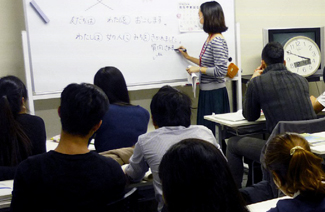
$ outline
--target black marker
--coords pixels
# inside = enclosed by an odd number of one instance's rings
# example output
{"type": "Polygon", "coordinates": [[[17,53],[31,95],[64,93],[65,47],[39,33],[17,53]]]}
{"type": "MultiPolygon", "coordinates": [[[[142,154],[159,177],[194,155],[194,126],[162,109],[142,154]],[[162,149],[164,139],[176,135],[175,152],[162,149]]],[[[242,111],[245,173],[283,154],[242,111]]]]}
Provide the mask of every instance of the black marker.
{"type": "Polygon", "coordinates": [[[179,52],[181,50],[184,52],[188,52],[187,51],[186,49],[173,49],[177,52],[179,52]]]}

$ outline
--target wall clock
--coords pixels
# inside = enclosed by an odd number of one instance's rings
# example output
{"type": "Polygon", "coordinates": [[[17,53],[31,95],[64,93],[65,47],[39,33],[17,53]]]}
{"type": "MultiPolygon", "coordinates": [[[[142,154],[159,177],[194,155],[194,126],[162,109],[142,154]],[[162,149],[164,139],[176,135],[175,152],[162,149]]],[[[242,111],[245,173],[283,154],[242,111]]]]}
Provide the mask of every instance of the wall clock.
{"type": "Polygon", "coordinates": [[[284,48],[284,58],[286,62],[286,66],[289,71],[293,72],[305,77],[309,76],[313,74],[318,70],[321,63],[321,53],[319,48],[317,44],[313,40],[308,37],[304,36],[295,36],[290,39],[285,43],[284,48]]]}

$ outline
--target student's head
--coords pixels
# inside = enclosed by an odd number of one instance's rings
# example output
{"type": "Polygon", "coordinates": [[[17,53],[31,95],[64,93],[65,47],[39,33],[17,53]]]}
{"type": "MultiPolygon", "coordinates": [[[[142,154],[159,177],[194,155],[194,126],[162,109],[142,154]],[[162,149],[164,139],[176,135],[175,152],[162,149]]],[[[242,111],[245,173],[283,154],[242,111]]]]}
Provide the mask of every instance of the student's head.
{"type": "Polygon", "coordinates": [[[310,150],[309,144],[304,138],[297,134],[289,133],[277,136],[269,142],[266,150],[265,161],[266,166],[273,174],[274,181],[280,189],[286,194],[292,196],[295,192],[299,191],[302,193],[318,193],[325,194],[325,185],[320,181],[325,179],[325,175],[321,167],[322,159],[313,154],[310,150]]]}
{"type": "Polygon", "coordinates": [[[284,52],[283,47],[280,43],[276,42],[271,42],[267,44],[266,45],[263,49],[262,54],[261,56],[266,65],[270,65],[278,63],[284,63],[284,52]]]}
{"type": "Polygon", "coordinates": [[[191,122],[191,101],[190,97],[180,91],[173,88],[169,86],[164,86],[153,96],[150,107],[153,121],[155,126],[160,128],[166,126],[182,126],[186,127],[190,126],[191,122]]]}
{"type": "Polygon", "coordinates": [[[108,109],[109,104],[106,96],[102,90],[96,86],[89,84],[83,83],[81,84],[71,84],[66,87],[63,91],[61,95],[61,103],[59,111],[63,131],[72,135],[80,136],[82,137],[87,136],[96,125],[99,124],[102,118],[108,109]]]}
{"type": "Polygon", "coordinates": [[[22,108],[23,102],[27,100],[27,91],[25,86],[23,82],[18,78],[14,76],[7,76],[0,79],[0,96],[3,100],[1,101],[5,101],[8,102],[12,113],[14,116],[18,114],[21,110],[22,108]]]}
{"type": "Polygon", "coordinates": [[[159,176],[161,180],[164,200],[169,212],[177,212],[181,211],[192,212],[216,212],[247,211],[240,195],[234,181],[226,160],[220,150],[210,143],[206,141],[192,138],[183,140],[171,147],[162,158],[159,169],[159,176]]]}
{"type": "Polygon", "coordinates": [[[27,155],[27,156],[31,154],[31,144],[30,140],[24,131],[21,126],[16,120],[17,117],[20,112],[26,112],[23,109],[24,101],[27,100],[27,91],[25,86],[22,81],[18,78],[14,76],[7,76],[0,79],[0,145],[0,166],[15,166],[23,160],[23,155],[27,155]]]}
{"type": "Polygon", "coordinates": [[[128,104],[130,103],[129,96],[125,80],[120,70],[114,67],[108,66],[109,67],[104,67],[98,70],[94,78],[94,84],[99,87],[104,91],[108,98],[111,104],[117,104],[115,103],[124,104],[128,104]]]}
{"type": "Polygon", "coordinates": [[[221,6],[218,2],[214,1],[210,1],[202,4],[201,3],[199,14],[203,20],[203,30],[207,33],[220,33],[225,32],[228,28],[225,24],[225,19],[222,7],[221,6]]]}

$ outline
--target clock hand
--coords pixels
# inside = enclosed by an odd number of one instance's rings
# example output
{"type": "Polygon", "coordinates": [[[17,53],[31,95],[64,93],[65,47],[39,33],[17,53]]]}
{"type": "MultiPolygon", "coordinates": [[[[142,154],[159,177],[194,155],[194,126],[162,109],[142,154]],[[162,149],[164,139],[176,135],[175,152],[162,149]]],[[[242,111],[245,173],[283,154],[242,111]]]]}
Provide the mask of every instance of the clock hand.
{"type": "Polygon", "coordinates": [[[290,54],[304,59],[310,60],[310,58],[305,57],[292,53],[288,51],[285,53],[290,54]]]}

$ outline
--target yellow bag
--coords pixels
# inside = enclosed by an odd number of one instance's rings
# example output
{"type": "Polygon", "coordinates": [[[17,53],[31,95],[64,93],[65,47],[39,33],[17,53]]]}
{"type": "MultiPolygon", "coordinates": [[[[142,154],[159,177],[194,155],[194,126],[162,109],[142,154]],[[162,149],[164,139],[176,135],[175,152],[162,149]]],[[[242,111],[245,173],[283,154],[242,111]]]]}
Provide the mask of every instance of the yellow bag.
{"type": "Polygon", "coordinates": [[[236,76],[238,72],[239,68],[233,63],[230,63],[227,70],[227,74],[226,76],[230,78],[232,78],[236,76]]]}

